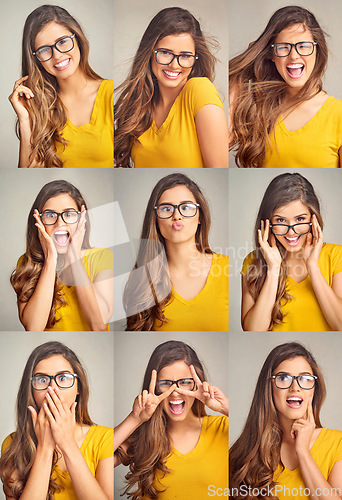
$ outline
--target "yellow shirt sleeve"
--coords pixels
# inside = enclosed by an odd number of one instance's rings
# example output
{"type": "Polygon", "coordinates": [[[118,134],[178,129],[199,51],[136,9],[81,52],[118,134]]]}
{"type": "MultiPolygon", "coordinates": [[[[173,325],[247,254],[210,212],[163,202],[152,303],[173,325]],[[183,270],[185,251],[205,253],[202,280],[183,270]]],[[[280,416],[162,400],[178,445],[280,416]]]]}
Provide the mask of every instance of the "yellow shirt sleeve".
{"type": "Polygon", "coordinates": [[[90,278],[92,282],[93,282],[97,274],[98,274],[102,271],[114,268],[114,256],[112,251],[106,248],[93,248],[86,251],[84,259],[86,263],[86,268],[90,278]]]}
{"type": "Polygon", "coordinates": [[[15,433],[12,433],[6,437],[2,444],[1,449],[1,457],[3,454],[11,445],[12,444],[15,433]]]}

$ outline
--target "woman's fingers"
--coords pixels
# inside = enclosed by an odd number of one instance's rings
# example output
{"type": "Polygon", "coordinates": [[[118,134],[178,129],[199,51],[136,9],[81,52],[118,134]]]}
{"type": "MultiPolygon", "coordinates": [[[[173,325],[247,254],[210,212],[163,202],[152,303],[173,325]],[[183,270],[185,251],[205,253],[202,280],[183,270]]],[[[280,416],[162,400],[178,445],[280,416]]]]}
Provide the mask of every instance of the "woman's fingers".
{"type": "Polygon", "coordinates": [[[45,414],[49,421],[51,425],[55,424],[55,419],[49,408],[48,404],[44,402],[42,406],[42,407],[44,410],[45,414]]]}
{"type": "Polygon", "coordinates": [[[155,394],[155,390],[157,378],[157,372],[156,370],[152,370],[151,378],[149,388],[149,393],[155,394]]]}
{"type": "Polygon", "coordinates": [[[307,420],[312,423],[315,424],[315,420],[313,412],[312,403],[312,398],[310,398],[308,403],[307,414],[307,420]]]}
{"type": "Polygon", "coordinates": [[[28,406],[28,410],[29,410],[31,415],[33,426],[34,427],[36,426],[37,418],[38,418],[36,410],[31,406],[28,406]]]}
{"type": "Polygon", "coordinates": [[[58,418],[59,414],[59,412],[56,406],[49,393],[46,393],[46,396],[45,396],[48,407],[53,416],[55,420],[58,418]]]}
{"type": "Polygon", "coordinates": [[[52,387],[50,387],[48,388],[50,396],[52,399],[59,412],[60,413],[65,412],[65,407],[61,397],[60,396],[60,392],[58,388],[52,389],[52,387]]]}
{"type": "Polygon", "coordinates": [[[198,376],[194,366],[192,365],[190,365],[190,370],[195,382],[198,387],[202,384],[202,383],[199,377],[198,376]]]}
{"type": "MultiPolygon", "coordinates": [[[[158,396],[159,403],[168,397],[176,388],[176,384],[172,384],[172,386],[165,392],[158,396]]],[[[177,392],[181,391],[178,388],[177,387],[177,392]]]]}
{"type": "Polygon", "coordinates": [[[26,76],[22,77],[16,81],[15,82],[14,87],[14,91],[22,82],[26,81],[29,77],[27,74],[26,76]]]}
{"type": "Polygon", "coordinates": [[[142,397],[142,406],[145,407],[147,400],[148,395],[148,391],[147,390],[143,390],[142,397]]]}

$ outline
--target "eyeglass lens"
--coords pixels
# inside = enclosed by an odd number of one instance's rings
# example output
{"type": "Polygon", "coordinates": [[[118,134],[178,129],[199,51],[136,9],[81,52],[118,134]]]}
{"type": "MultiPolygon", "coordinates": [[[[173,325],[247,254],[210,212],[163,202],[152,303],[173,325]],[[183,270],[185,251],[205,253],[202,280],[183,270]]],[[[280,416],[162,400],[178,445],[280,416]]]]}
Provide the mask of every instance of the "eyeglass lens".
{"type": "Polygon", "coordinates": [[[54,212],[48,211],[50,212],[43,212],[41,215],[41,219],[44,225],[52,225],[56,223],[58,219],[59,215],[60,215],[65,224],[73,224],[77,222],[79,218],[79,212],[72,210],[68,211],[67,211],[60,213],[54,212]]]}
{"type": "Polygon", "coordinates": [[[187,390],[193,390],[193,389],[195,385],[194,379],[190,378],[183,378],[185,379],[180,379],[176,381],[168,380],[158,380],[157,383],[157,387],[160,392],[164,392],[168,390],[172,385],[174,383],[176,383],[179,388],[187,390]]]}
{"type": "Polygon", "coordinates": [[[312,42],[299,42],[295,44],[287,43],[278,43],[274,44],[273,49],[276,56],[281,57],[285,57],[289,55],[293,46],[298,54],[303,56],[307,56],[313,54],[315,44],[312,42]]]}
{"type": "Polygon", "coordinates": [[[37,390],[42,390],[47,389],[50,384],[51,380],[54,379],[57,385],[61,388],[69,388],[73,386],[75,378],[75,375],[67,372],[68,373],[60,373],[54,376],[50,376],[43,374],[39,374],[32,377],[32,383],[33,387],[37,390]]]}
{"type": "Polygon", "coordinates": [[[74,43],[73,38],[68,36],[58,41],[52,46],[46,46],[42,47],[36,51],[36,55],[39,61],[44,62],[52,58],[53,54],[53,47],[55,47],[59,52],[64,53],[69,51],[73,49],[74,45],[74,43]]]}
{"type": "Polygon", "coordinates": [[[280,374],[275,376],[275,383],[278,388],[282,389],[286,389],[290,387],[295,379],[296,379],[299,385],[303,389],[312,389],[315,384],[315,378],[311,375],[306,375],[292,376],[288,374],[280,374]]]}
{"type": "Polygon", "coordinates": [[[180,214],[185,217],[192,217],[196,215],[197,211],[197,205],[193,203],[184,203],[177,206],[165,204],[166,205],[159,205],[157,208],[157,214],[159,218],[169,218],[174,214],[175,210],[175,208],[177,208],[180,214]]]}
{"type": "Polygon", "coordinates": [[[178,62],[179,66],[186,68],[190,68],[195,64],[196,56],[189,54],[184,54],[176,55],[171,52],[162,50],[156,50],[155,55],[157,63],[164,65],[170,64],[176,57],[178,62]]]}
{"type": "Polygon", "coordinates": [[[279,236],[284,235],[288,233],[290,228],[292,228],[295,233],[295,234],[300,235],[306,234],[310,231],[311,223],[297,223],[299,224],[292,225],[292,226],[284,224],[272,224],[272,230],[274,234],[279,236]]]}

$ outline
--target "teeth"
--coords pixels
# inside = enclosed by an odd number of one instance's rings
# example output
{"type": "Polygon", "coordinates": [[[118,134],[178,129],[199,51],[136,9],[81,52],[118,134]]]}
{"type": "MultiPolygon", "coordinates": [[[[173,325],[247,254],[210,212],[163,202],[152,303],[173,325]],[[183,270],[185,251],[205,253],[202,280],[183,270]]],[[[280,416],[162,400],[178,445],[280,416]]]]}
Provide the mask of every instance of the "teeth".
{"type": "Polygon", "coordinates": [[[185,401],[181,400],[176,400],[178,401],[170,401],[170,404],[178,405],[183,403],[185,401]]]}
{"type": "Polygon", "coordinates": [[[305,65],[297,63],[296,63],[292,64],[287,65],[288,68],[292,68],[294,69],[301,68],[305,65]]]}
{"type": "Polygon", "coordinates": [[[165,70],[163,71],[169,76],[175,77],[179,75],[181,73],[177,72],[173,72],[165,70]]]}
{"type": "Polygon", "coordinates": [[[304,401],[300,398],[294,397],[290,397],[292,398],[287,398],[287,401],[296,401],[300,402],[304,401]]]}
{"type": "Polygon", "coordinates": [[[69,64],[70,59],[66,59],[68,60],[62,61],[62,62],[55,65],[56,68],[62,68],[66,66],[67,66],[68,62],[69,64]]]}
{"type": "Polygon", "coordinates": [[[59,230],[60,231],[55,231],[54,235],[55,234],[61,235],[68,234],[68,232],[67,231],[59,230]]]}
{"type": "Polygon", "coordinates": [[[292,241],[296,241],[297,240],[299,236],[291,238],[290,237],[286,237],[287,240],[292,241]]]}

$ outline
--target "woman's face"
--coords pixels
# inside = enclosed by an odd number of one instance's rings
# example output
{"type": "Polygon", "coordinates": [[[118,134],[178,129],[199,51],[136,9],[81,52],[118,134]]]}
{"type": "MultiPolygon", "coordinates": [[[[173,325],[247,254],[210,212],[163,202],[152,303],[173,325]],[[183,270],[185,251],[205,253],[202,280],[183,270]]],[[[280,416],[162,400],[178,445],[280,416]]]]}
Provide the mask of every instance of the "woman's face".
{"type": "MultiPolygon", "coordinates": [[[[310,389],[302,389],[299,385],[296,378],[294,379],[292,385],[287,389],[281,389],[277,388],[273,378],[272,383],[272,391],[274,404],[279,414],[286,418],[293,420],[305,417],[307,412],[308,406],[314,395],[314,388],[310,389]]],[[[304,357],[298,356],[284,361],[277,366],[272,375],[287,374],[294,376],[301,375],[314,375],[310,365],[304,357]]]]}
{"type": "MultiPolygon", "coordinates": [[[[52,58],[45,62],[40,63],[48,73],[54,76],[58,79],[65,79],[75,74],[79,70],[80,56],[80,52],[77,41],[76,36],[73,39],[74,45],[73,49],[64,53],[59,52],[54,46],[52,58]]],[[[69,29],[55,22],[50,22],[37,34],[35,41],[35,51],[44,46],[50,46],[65,37],[73,34],[69,29]]]]}
{"type": "MultiPolygon", "coordinates": [[[[272,59],[276,66],[278,72],[283,79],[293,91],[298,91],[305,85],[312,73],[316,62],[316,47],[311,55],[307,56],[303,56],[299,55],[294,46],[292,49],[289,55],[285,57],[278,57],[274,55],[272,59]]],[[[294,44],[300,42],[315,42],[311,33],[303,24],[297,24],[285,29],[279,33],[275,39],[275,43],[290,43],[294,44]]]]}
{"type": "MultiPolygon", "coordinates": [[[[62,373],[75,373],[70,363],[61,355],[53,355],[51,357],[41,360],[36,366],[33,372],[33,376],[38,375],[42,375],[42,382],[44,379],[43,375],[53,376],[62,373]]],[[[74,402],[75,402],[78,391],[77,379],[75,379],[74,385],[69,388],[59,388],[53,378],[50,383],[50,387],[55,390],[56,386],[59,390],[60,397],[69,409],[74,402]]],[[[43,390],[37,390],[32,388],[33,397],[39,409],[46,400],[46,393],[49,392],[48,388],[43,390]]]]}
{"type": "MultiPolygon", "coordinates": [[[[55,224],[44,225],[46,232],[52,239],[59,254],[65,254],[68,250],[69,243],[77,229],[78,223],[69,224],[64,222],[61,216],[59,216],[55,224]]],[[[69,194],[63,193],[49,199],[43,207],[41,213],[50,212],[55,212],[60,213],[72,210],[75,211],[79,211],[79,210],[75,201],[69,194]]]]}
{"type": "MultiPolygon", "coordinates": [[[[194,416],[191,409],[195,400],[193,397],[183,395],[177,392],[177,387],[161,404],[164,411],[169,419],[174,422],[183,421],[194,416]]],[[[168,380],[177,381],[183,378],[192,378],[190,367],[183,361],[177,361],[159,370],[157,380],[168,380]]]]}
{"type": "MultiPolygon", "coordinates": [[[[173,214],[170,218],[164,219],[157,217],[157,223],[160,231],[167,243],[178,244],[190,241],[195,241],[195,236],[199,223],[199,212],[200,208],[198,208],[196,215],[192,217],[188,217],[181,214],[177,208],[176,208],[173,214]]],[[[188,202],[196,203],[196,199],[190,190],[185,185],[179,185],[167,190],[163,192],[156,205],[167,204],[177,205],[188,202]]]]}
{"type": "MultiPolygon", "coordinates": [[[[280,225],[285,224],[290,226],[297,224],[310,223],[312,218],[309,208],[299,200],[296,200],[277,209],[271,218],[271,225],[280,225]]],[[[311,233],[311,226],[297,226],[294,229],[290,228],[287,234],[283,236],[275,235],[275,237],[283,246],[288,252],[295,253],[302,249],[306,242],[307,234],[297,234],[308,230],[309,227],[311,233]]],[[[282,226],[272,228],[273,233],[282,232],[282,226]]]]}
{"type": "MultiPolygon", "coordinates": [[[[157,79],[159,87],[166,89],[179,89],[179,92],[185,84],[191,72],[192,68],[184,68],[179,65],[177,58],[174,58],[172,62],[166,65],[157,63],[154,52],[151,59],[152,71],[157,79]]],[[[182,54],[195,56],[195,44],[191,35],[183,32],[183,34],[169,35],[159,40],[153,50],[160,50],[177,55],[182,54]]]]}

